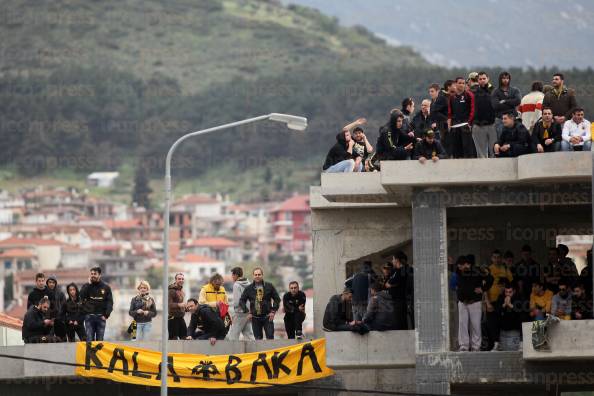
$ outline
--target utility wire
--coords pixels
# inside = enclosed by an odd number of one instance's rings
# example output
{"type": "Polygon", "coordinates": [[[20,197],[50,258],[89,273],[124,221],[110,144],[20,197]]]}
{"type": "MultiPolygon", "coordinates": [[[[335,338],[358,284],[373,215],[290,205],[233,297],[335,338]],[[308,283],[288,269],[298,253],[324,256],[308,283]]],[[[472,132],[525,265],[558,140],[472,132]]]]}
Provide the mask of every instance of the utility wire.
{"type": "MultiPolygon", "coordinates": [[[[293,388],[301,390],[314,390],[370,394],[385,395],[408,396],[442,396],[442,394],[438,394],[402,392],[364,389],[344,388],[336,387],[298,384],[282,384],[259,381],[243,381],[239,380],[234,382],[243,384],[258,385],[283,388],[293,388]]],[[[58,365],[74,367],[86,367],[85,364],[72,363],[38,358],[0,354],[0,358],[5,358],[9,359],[22,360],[58,365]]],[[[214,378],[203,378],[194,376],[176,375],[181,378],[204,381],[221,382],[227,383],[226,379],[214,378]]],[[[154,376],[161,374],[157,372],[140,371],[136,371],[136,373],[154,376]]],[[[101,368],[94,366],[92,370],[108,370],[108,367],[101,367],[101,368]]],[[[113,367],[112,371],[123,372],[132,370],[125,370],[113,367]]]]}

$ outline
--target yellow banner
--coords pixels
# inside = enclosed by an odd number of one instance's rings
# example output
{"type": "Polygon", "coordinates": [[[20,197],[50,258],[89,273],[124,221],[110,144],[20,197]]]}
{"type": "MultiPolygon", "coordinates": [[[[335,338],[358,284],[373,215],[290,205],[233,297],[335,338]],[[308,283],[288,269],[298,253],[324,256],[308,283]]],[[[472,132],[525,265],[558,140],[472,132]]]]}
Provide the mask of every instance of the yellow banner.
{"type": "MultiPolygon", "coordinates": [[[[325,339],[320,339],[309,342],[265,351],[244,354],[214,355],[172,353],[168,354],[168,386],[183,388],[247,388],[289,384],[318,379],[333,375],[333,371],[326,366],[325,355],[325,339]]],[[[108,342],[78,342],[76,349],[76,374],[82,376],[109,379],[115,381],[148,386],[160,386],[160,372],[161,352],[108,342]]]]}

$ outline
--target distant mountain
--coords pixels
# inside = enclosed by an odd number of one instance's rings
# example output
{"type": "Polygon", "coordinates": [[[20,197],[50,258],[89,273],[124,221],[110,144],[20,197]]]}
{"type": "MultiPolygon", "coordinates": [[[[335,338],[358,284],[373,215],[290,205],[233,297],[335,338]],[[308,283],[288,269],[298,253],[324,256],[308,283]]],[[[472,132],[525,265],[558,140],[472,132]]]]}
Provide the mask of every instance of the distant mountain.
{"type": "Polygon", "coordinates": [[[311,71],[338,67],[359,70],[382,64],[419,66],[427,62],[409,48],[397,48],[390,46],[365,29],[346,28],[339,26],[335,20],[315,10],[299,7],[284,7],[278,0],[124,0],[115,2],[80,0],[54,0],[50,2],[24,0],[3,4],[0,16],[0,52],[0,76],[48,75],[52,72],[75,66],[120,70],[145,80],[157,75],[164,75],[179,82],[185,94],[194,93],[213,84],[227,83],[238,77],[249,80],[307,69],[311,71]]]}
{"type": "Polygon", "coordinates": [[[423,0],[283,0],[286,4],[293,3],[313,7],[325,13],[339,18],[342,25],[362,25],[392,43],[409,45],[422,53],[429,62],[446,66],[497,66],[583,68],[594,66],[594,2],[590,0],[480,0],[423,0]]]}

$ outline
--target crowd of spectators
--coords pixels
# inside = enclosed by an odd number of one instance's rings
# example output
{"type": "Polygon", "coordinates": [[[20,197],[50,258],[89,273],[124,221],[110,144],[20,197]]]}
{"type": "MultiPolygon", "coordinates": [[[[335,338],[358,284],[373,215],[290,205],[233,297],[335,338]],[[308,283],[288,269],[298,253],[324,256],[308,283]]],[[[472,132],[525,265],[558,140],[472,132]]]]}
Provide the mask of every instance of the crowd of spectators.
{"type": "MultiPolygon", "coordinates": [[[[238,340],[242,334],[245,340],[274,339],[274,317],[281,308],[281,299],[274,286],[265,280],[262,268],[254,268],[251,282],[245,278],[241,267],[234,267],[231,272],[233,282],[233,313],[229,309],[229,300],[220,274],[214,274],[206,285],[201,288],[198,298],[186,298],[183,288],[185,280],[184,273],[175,273],[174,282],[168,287],[168,336],[170,340],[209,340],[212,345],[221,339],[238,340]],[[191,314],[189,326],[185,321],[186,312],[191,314]]],[[[60,289],[56,276],[50,276],[46,279],[43,273],[36,274],[36,287],[29,293],[22,329],[22,338],[25,343],[75,342],[77,336],[79,341],[103,341],[107,322],[112,313],[114,302],[110,286],[101,279],[101,268],[95,267],[90,270],[89,282],[83,285],[80,292],[76,284],[69,284],[66,288],[66,294],[60,289]]],[[[150,284],[143,280],[137,286],[138,294],[131,299],[128,315],[132,318],[128,330],[131,340],[150,340],[153,318],[157,317],[157,307],[150,293],[150,284]]],[[[305,312],[306,296],[299,288],[299,284],[294,281],[289,283],[289,290],[282,298],[285,328],[288,339],[304,339],[302,325],[306,316],[305,312]]]]}
{"type": "Polygon", "coordinates": [[[349,331],[364,334],[370,331],[405,330],[414,328],[414,311],[413,307],[414,295],[414,278],[413,268],[408,262],[407,254],[399,251],[383,264],[381,276],[374,272],[371,261],[365,261],[359,271],[345,281],[345,287],[342,293],[331,297],[325,309],[323,320],[323,331],[349,331]]]}
{"type": "Polygon", "coordinates": [[[531,247],[527,245],[522,247],[519,260],[515,261],[513,252],[507,251],[503,254],[498,250],[492,251],[488,265],[478,265],[473,255],[461,256],[455,261],[450,278],[450,289],[456,296],[458,312],[458,337],[459,351],[481,351],[518,350],[522,348],[522,323],[537,320],[544,320],[550,315],[563,320],[579,320],[592,318],[592,269],[591,252],[588,253],[588,265],[579,273],[575,264],[567,255],[569,251],[566,245],[561,244],[548,250],[548,261],[542,265],[533,260],[531,247]]]}
{"type": "Polygon", "coordinates": [[[510,72],[503,72],[499,75],[497,88],[493,86],[486,72],[471,72],[467,79],[460,77],[445,82],[443,86],[433,83],[428,88],[429,98],[421,100],[421,109],[415,113],[415,101],[409,97],[403,99],[401,108],[390,110],[388,122],[380,128],[375,149],[371,144],[363,128],[368,121],[363,117],[345,126],[336,136],[336,144],[329,150],[322,170],[329,173],[378,171],[382,160],[417,160],[422,163],[451,158],[486,158],[515,157],[526,154],[560,151],[591,151],[592,131],[590,122],[584,118],[584,109],[578,106],[574,90],[566,88],[562,73],[554,74],[551,85],[544,86],[539,80],[533,83],[529,93],[522,97],[519,89],[513,85],[510,72]]]}

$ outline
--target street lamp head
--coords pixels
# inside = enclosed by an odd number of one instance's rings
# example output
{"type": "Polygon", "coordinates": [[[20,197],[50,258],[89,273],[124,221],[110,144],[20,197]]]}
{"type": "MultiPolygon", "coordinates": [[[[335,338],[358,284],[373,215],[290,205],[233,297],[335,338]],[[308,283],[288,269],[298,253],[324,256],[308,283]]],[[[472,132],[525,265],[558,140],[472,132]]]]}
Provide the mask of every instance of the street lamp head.
{"type": "Polygon", "coordinates": [[[285,114],[275,113],[271,113],[269,116],[269,120],[278,122],[282,122],[286,124],[289,129],[301,131],[305,130],[307,127],[307,118],[303,117],[285,114]]]}

